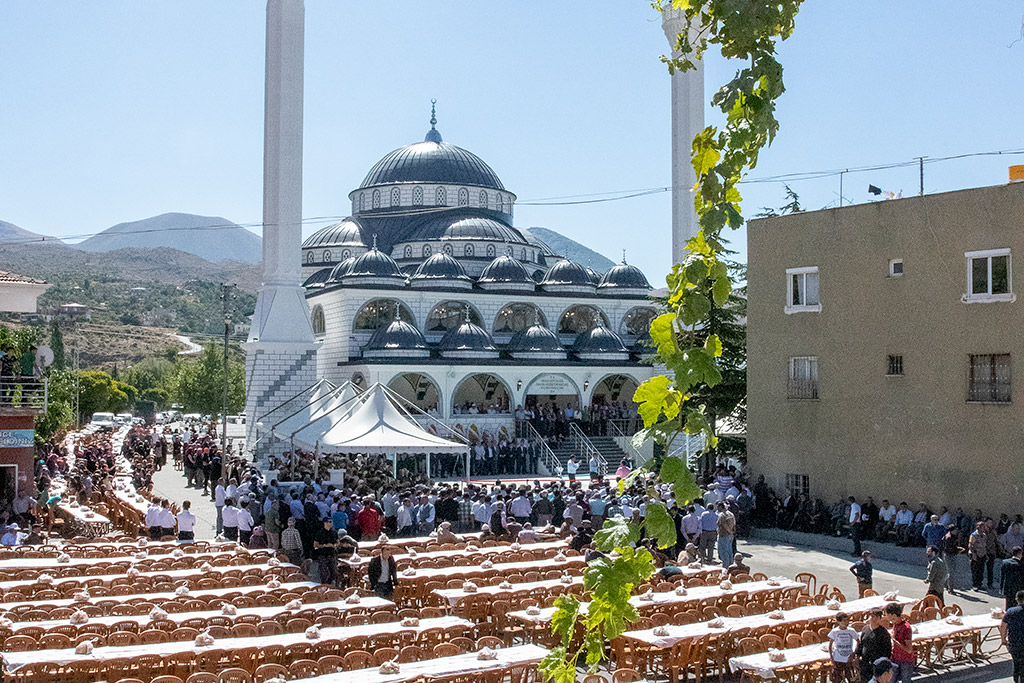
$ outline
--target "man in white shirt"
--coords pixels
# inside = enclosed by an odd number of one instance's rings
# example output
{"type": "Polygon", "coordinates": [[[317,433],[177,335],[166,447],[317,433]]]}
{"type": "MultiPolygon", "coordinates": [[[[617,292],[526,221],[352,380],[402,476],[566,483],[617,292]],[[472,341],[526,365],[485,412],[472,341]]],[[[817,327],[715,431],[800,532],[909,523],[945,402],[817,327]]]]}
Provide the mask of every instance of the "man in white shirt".
{"type": "Polygon", "coordinates": [[[240,543],[247,546],[251,538],[252,532],[254,525],[254,520],[248,509],[248,498],[242,498],[238,510],[237,518],[238,538],[240,543]]]}
{"type": "Polygon", "coordinates": [[[914,518],[914,513],[909,508],[906,502],[901,502],[897,511],[895,518],[895,530],[898,544],[906,546],[909,541],[911,528],[914,518]]]}
{"type": "Polygon", "coordinates": [[[525,496],[525,490],[521,490],[518,496],[511,502],[510,509],[511,514],[522,524],[529,522],[532,510],[532,506],[529,499],[525,496]]]}
{"type": "Polygon", "coordinates": [[[223,534],[226,539],[237,542],[239,529],[238,524],[238,519],[240,510],[236,507],[234,499],[230,498],[225,498],[225,504],[222,510],[223,534]]]}
{"type": "Polygon", "coordinates": [[[145,514],[145,524],[149,531],[150,539],[155,541],[160,539],[161,534],[159,517],[161,510],[158,499],[153,499],[150,504],[145,514]]]}
{"type": "Polygon", "coordinates": [[[415,531],[413,515],[415,511],[411,503],[411,499],[407,497],[402,500],[402,504],[396,509],[396,532],[399,537],[409,537],[413,536],[415,531]]]}
{"type": "Polygon", "coordinates": [[[572,456],[567,460],[566,470],[568,475],[568,479],[570,483],[575,482],[577,472],[580,464],[576,461],[574,456],[572,456]]]}
{"type": "Polygon", "coordinates": [[[399,495],[389,486],[386,486],[384,494],[381,499],[381,504],[384,512],[385,520],[385,525],[388,533],[397,533],[397,514],[400,503],[399,495]]]}
{"type": "Polygon", "coordinates": [[[434,505],[430,503],[426,494],[420,497],[420,503],[415,509],[416,527],[417,533],[422,536],[426,536],[434,530],[435,510],[434,505]]]}
{"type": "Polygon", "coordinates": [[[853,543],[853,551],[850,555],[860,558],[862,550],[861,546],[862,530],[861,507],[856,501],[855,497],[849,496],[850,510],[849,514],[850,532],[850,536],[853,543]]]}
{"type": "Polygon", "coordinates": [[[475,527],[478,531],[483,525],[488,524],[492,513],[491,507],[483,495],[479,495],[472,505],[472,513],[475,527]]]}
{"type": "Polygon", "coordinates": [[[0,545],[7,546],[17,546],[22,544],[23,537],[17,524],[12,524],[7,526],[5,532],[1,538],[0,536],[0,545]]]}
{"type": "Polygon", "coordinates": [[[225,480],[220,478],[214,492],[214,501],[216,509],[216,532],[218,535],[223,533],[223,510],[227,496],[225,484],[225,480]]]}
{"type": "Polygon", "coordinates": [[[161,536],[173,536],[175,532],[175,516],[170,508],[170,501],[164,498],[161,503],[161,507],[157,518],[159,523],[161,536]]]}
{"type": "Polygon", "coordinates": [[[875,538],[880,541],[886,541],[890,532],[894,529],[895,518],[897,514],[897,508],[887,500],[883,500],[879,510],[879,522],[875,534],[875,538]]]}
{"type": "Polygon", "coordinates": [[[187,500],[182,502],[182,509],[176,516],[178,532],[178,539],[181,541],[189,541],[194,540],[194,528],[196,521],[196,517],[190,510],[190,501],[187,500]]]}

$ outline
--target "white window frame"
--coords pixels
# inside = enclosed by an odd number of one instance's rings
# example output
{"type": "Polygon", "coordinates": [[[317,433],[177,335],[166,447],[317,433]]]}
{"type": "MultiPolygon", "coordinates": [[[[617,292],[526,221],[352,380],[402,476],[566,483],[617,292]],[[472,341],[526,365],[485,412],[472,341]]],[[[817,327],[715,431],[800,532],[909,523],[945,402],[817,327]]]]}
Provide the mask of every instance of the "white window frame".
{"type": "Polygon", "coordinates": [[[818,266],[809,266],[786,269],[786,304],[783,311],[788,314],[807,312],[812,312],[816,313],[822,310],[820,291],[820,275],[818,266]],[[796,305],[792,305],[793,297],[793,275],[805,275],[809,273],[819,274],[818,304],[806,304],[796,305]]]}
{"type": "Polygon", "coordinates": [[[1012,272],[1012,257],[1010,248],[994,249],[965,252],[966,266],[966,292],[961,299],[964,304],[978,303],[1013,302],[1017,299],[1013,291],[1012,272]],[[1008,293],[991,293],[992,283],[992,257],[1007,256],[1007,279],[1008,293]],[[972,277],[973,263],[974,259],[987,259],[987,272],[988,292],[981,294],[972,294],[972,277]]]}
{"type": "Polygon", "coordinates": [[[820,396],[820,387],[819,356],[814,356],[806,355],[804,356],[795,356],[789,358],[787,382],[787,398],[793,400],[818,400],[820,396]],[[794,382],[807,382],[809,389],[813,385],[813,392],[816,396],[799,397],[801,396],[793,396],[789,385],[794,382]],[[803,361],[807,363],[809,371],[813,365],[813,370],[812,377],[804,378],[796,378],[796,367],[798,363],[803,361]]]}
{"type": "Polygon", "coordinates": [[[889,262],[889,277],[903,277],[903,259],[899,259],[891,259],[889,262]],[[900,267],[900,272],[895,272],[895,267],[898,263],[900,267]]]}

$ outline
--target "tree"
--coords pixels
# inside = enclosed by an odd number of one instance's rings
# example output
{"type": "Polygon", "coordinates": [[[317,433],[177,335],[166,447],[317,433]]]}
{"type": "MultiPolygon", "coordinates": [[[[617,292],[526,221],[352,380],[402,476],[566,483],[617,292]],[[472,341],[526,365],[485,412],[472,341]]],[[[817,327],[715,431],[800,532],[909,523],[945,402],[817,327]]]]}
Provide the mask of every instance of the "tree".
{"type": "MultiPolygon", "coordinates": [[[[184,406],[186,410],[209,414],[216,414],[222,411],[224,378],[222,351],[211,345],[204,348],[198,359],[179,362],[175,373],[170,383],[170,395],[172,400],[184,406]]],[[[244,406],[245,399],[244,388],[244,366],[238,361],[230,359],[228,370],[229,387],[228,394],[228,410],[232,413],[239,412],[244,406]]]]}
{"type": "Polygon", "coordinates": [[[50,346],[54,354],[53,368],[57,370],[63,370],[66,366],[66,358],[62,331],[57,320],[54,320],[51,325],[50,342],[50,346]]]}
{"type": "Polygon", "coordinates": [[[80,417],[84,418],[96,412],[122,412],[134,405],[138,392],[134,387],[126,383],[116,380],[104,371],[92,370],[78,372],[79,392],[78,396],[80,417]]]}
{"type": "MultiPolygon", "coordinates": [[[[667,451],[680,434],[704,434],[710,447],[718,445],[712,417],[716,399],[709,392],[722,383],[728,370],[723,340],[714,330],[722,331],[723,315],[714,309],[727,309],[733,295],[733,282],[724,256],[723,229],[742,226],[738,183],[745,173],[756,166],[759,152],[771,143],[777,131],[776,100],[783,94],[782,66],[775,57],[775,43],[790,36],[802,0],[753,0],[739,4],[730,0],[671,0],[671,7],[681,12],[685,23],[675,45],[680,57],[662,57],[670,71],[693,69],[711,45],[718,46],[723,58],[743,60],[745,65],[711,99],[727,118],[724,127],[707,126],[692,142],[692,164],[697,177],[693,199],[701,231],[687,243],[688,256],[668,274],[667,311],[651,321],[651,341],[656,350],[656,361],[664,365],[669,373],[646,380],[633,395],[645,428],[633,438],[638,445],[652,438],[667,451]]],[[[594,546],[605,555],[587,564],[583,583],[591,602],[586,614],[581,616],[579,599],[572,595],[557,597],[551,628],[560,642],[542,661],[540,669],[545,679],[560,683],[574,683],[580,658],[593,670],[604,659],[608,642],[622,634],[638,614],[629,601],[631,590],[654,574],[653,558],[647,549],[634,547],[644,531],[661,549],[676,544],[675,525],[665,505],[656,497],[648,499],[645,518],[635,525],[620,517],[607,520],[594,539],[594,546]],[[579,648],[571,648],[578,623],[585,631],[579,648]]],[[[638,482],[670,484],[679,504],[701,494],[682,457],[661,458],[656,475],[639,467],[619,488],[638,482]]],[[[661,12],[663,0],[656,0],[654,7],[661,12]]]]}
{"type": "Polygon", "coordinates": [[[48,375],[48,392],[47,411],[43,414],[37,416],[35,420],[36,438],[44,441],[55,437],[62,431],[71,427],[76,423],[76,417],[73,410],[74,400],[74,374],[71,370],[52,368],[48,375]]]}

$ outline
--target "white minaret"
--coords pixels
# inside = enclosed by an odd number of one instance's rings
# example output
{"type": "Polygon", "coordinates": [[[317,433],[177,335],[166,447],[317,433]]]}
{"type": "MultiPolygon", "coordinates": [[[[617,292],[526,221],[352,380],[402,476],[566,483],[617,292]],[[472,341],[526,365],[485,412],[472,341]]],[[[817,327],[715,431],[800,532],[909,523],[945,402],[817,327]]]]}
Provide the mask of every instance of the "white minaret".
{"type": "Polygon", "coordinates": [[[259,291],[249,339],[244,346],[246,353],[246,402],[247,436],[250,446],[254,442],[255,424],[259,417],[315,382],[317,350],[301,278],[304,27],[304,0],[268,0],[266,32],[263,238],[263,284],[259,291]]]}
{"type": "MultiPolygon", "coordinates": [[[[704,129],[704,73],[702,61],[696,61],[696,69],[684,73],[677,71],[671,77],[672,161],[672,253],[673,263],[681,263],[686,255],[685,247],[689,239],[699,233],[699,225],[694,206],[694,197],[692,189],[697,179],[691,163],[692,139],[704,129]]],[[[680,55],[675,49],[678,34],[685,28],[683,11],[672,9],[669,2],[662,13],[663,28],[675,58],[680,55]]]]}

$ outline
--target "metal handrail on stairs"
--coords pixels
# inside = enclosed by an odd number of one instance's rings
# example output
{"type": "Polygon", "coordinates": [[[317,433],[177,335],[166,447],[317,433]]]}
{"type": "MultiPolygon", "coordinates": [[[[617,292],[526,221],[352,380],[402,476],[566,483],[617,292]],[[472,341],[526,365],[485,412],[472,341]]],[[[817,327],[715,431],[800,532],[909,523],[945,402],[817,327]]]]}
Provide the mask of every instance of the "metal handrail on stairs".
{"type": "Polygon", "coordinates": [[[599,475],[604,476],[607,472],[607,462],[603,454],[593,444],[574,421],[569,421],[569,437],[570,445],[575,449],[577,454],[581,457],[582,461],[588,463],[592,457],[596,456],[599,464],[599,475]]]}
{"type": "Polygon", "coordinates": [[[553,452],[545,439],[540,435],[532,424],[527,420],[521,420],[517,419],[515,422],[515,433],[517,438],[525,438],[539,442],[541,449],[539,458],[539,462],[543,463],[548,469],[551,476],[560,476],[561,467],[560,462],[553,452]]]}
{"type": "Polygon", "coordinates": [[[625,434],[615,421],[611,421],[610,424],[613,438],[617,437],[625,439],[629,449],[634,467],[641,465],[645,460],[641,453],[632,445],[632,435],[625,434]]]}

